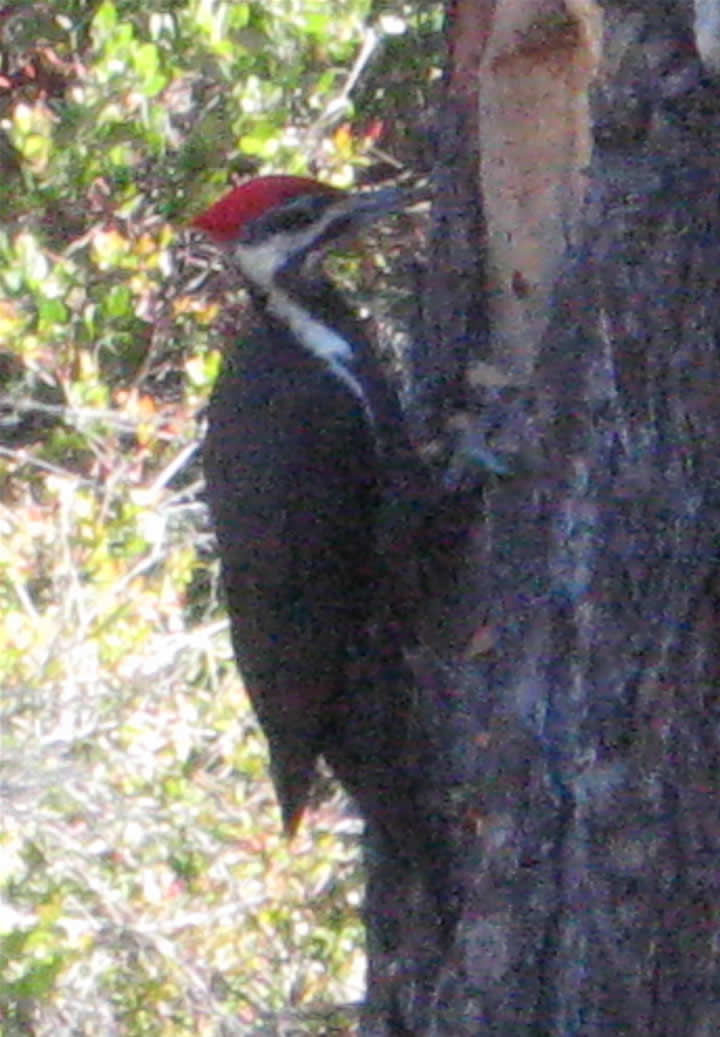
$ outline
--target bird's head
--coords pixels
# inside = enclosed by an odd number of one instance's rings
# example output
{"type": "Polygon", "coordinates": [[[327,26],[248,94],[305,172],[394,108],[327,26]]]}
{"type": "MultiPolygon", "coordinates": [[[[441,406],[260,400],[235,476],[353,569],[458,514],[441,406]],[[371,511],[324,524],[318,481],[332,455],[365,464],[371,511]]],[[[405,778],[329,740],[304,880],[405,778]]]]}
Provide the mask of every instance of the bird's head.
{"type": "Polygon", "coordinates": [[[206,233],[217,244],[227,250],[247,279],[262,289],[269,290],[276,278],[286,270],[299,266],[312,253],[321,252],[383,214],[408,204],[407,193],[402,189],[393,187],[353,194],[309,178],[286,176],[264,176],[235,187],[192,221],[193,227],[206,233]]]}

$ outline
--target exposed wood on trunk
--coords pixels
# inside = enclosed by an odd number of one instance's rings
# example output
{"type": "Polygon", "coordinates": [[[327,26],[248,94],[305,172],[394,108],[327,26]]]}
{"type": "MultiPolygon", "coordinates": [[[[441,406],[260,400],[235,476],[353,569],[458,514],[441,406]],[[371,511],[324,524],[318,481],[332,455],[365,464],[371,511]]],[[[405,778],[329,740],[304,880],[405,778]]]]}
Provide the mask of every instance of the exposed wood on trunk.
{"type": "Polygon", "coordinates": [[[550,294],[568,246],[572,244],[586,189],[584,170],[592,157],[588,88],[600,62],[601,14],[592,0],[570,2],[541,0],[501,0],[493,20],[489,41],[479,69],[479,129],[482,192],[489,234],[488,278],[493,363],[521,382],[529,377],[547,319],[550,294]]]}

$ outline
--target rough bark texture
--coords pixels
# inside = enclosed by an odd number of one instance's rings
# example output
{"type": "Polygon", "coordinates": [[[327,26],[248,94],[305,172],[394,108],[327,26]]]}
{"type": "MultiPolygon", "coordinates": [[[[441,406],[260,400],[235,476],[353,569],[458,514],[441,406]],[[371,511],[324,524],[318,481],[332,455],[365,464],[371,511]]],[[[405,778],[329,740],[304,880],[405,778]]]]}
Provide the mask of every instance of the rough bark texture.
{"type": "MultiPolygon", "coordinates": [[[[477,378],[467,392],[465,421],[508,458],[513,475],[491,476],[478,505],[460,579],[428,600],[416,658],[419,708],[432,752],[425,779],[429,808],[444,817],[454,880],[463,898],[462,921],[448,946],[423,919],[422,890],[408,885],[399,940],[373,957],[366,1033],[374,1035],[656,1035],[706,1037],[720,1032],[720,338],[720,86],[706,79],[692,37],[693,11],[689,3],[605,3],[602,71],[590,93],[594,154],[573,248],[563,260],[531,375],[520,383],[499,388],[477,378]]],[[[455,370],[463,354],[457,329],[468,325],[467,290],[444,329],[452,269],[464,256],[437,249],[439,299],[429,296],[436,350],[450,349],[449,370],[455,370]]],[[[482,339],[467,334],[465,365],[487,358],[482,339]]],[[[449,218],[439,197],[438,226],[449,218]]],[[[382,859],[371,876],[382,884],[382,859]]],[[[449,180],[447,154],[440,183],[449,180]]]]}

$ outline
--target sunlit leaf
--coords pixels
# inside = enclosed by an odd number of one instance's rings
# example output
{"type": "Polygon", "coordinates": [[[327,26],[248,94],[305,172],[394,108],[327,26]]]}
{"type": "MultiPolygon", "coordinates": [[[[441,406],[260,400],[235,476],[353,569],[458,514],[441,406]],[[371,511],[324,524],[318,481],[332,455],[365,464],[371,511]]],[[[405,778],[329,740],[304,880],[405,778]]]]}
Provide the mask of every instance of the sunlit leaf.
{"type": "Polygon", "coordinates": [[[31,233],[20,233],[14,241],[16,255],[25,280],[33,287],[38,287],[47,276],[50,268],[48,258],[41,249],[36,238],[31,233]]]}
{"type": "Polygon", "coordinates": [[[116,6],[109,0],[104,0],[96,11],[92,21],[93,30],[97,42],[100,43],[105,38],[110,36],[115,28],[118,20],[116,6]]]}
{"type": "Polygon", "coordinates": [[[130,241],[118,231],[113,229],[106,231],[98,231],[93,235],[92,244],[92,252],[94,261],[101,270],[107,270],[121,265],[131,252],[132,248],[130,241]]]}
{"type": "Polygon", "coordinates": [[[131,312],[132,304],[132,296],[129,287],[125,284],[119,284],[111,287],[109,292],[103,301],[103,309],[108,317],[119,317],[126,316],[131,312]]]}
{"type": "Polygon", "coordinates": [[[68,312],[64,304],[59,299],[45,298],[38,299],[38,314],[42,323],[49,326],[55,324],[61,324],[66,322],[68,318],[68,312]]]}

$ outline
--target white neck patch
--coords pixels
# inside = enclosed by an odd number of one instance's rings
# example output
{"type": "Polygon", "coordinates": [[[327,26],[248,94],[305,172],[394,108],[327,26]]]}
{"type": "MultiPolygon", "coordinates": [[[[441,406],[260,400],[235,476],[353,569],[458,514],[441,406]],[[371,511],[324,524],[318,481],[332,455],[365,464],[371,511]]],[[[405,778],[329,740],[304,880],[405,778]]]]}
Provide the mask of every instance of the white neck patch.
{"type": "MultiPolygon", "coordinates": [[[[289,257],[304,253],[316,240],[320,238],[327,227],[338,218],[338,212],[342,210],[339,204],[335,204],[304,230],[296,230],[273,233],[260,242],[245,245],[241,242],[230,243],[230,252],[239,267],[251,283],[269,293],[273,290],[275,278],[278,272],[287,262],[289,257]]],[[[348,199],[347,206],[352,208],[352,199],[348,199]]]]}
{"type": "MultiPolygon", "coordinates": [[[[321,235],[326,226],[338,218],[338,205],[334,205],[320,220],[316,221],[303,232],[296,231],[273,234],[263,241],[249,245],[234,243],[231,248],[233,258],[247,279],[267,295],[269,311],[287,325],[305,349],[324,362],[333,375],[343,383],[361,405],[370,428],[375,427],[375,417],[362,385],[352,370],[353,350],[350,344],[330,327],[317,319],[276,284],[275,278],[291,254],[301,253],[321,235]]],[[[351,198],[347,203],[350,208],[354,204],[351,198]]]]}
{"type": "Polygon", "coordinates": [[[282,291],[274,287],[268,298],[268,309],[288,325],[291,330],[306,349],[325,363],[335,376],[346,386],[361,405],[370,426],[374,428],[375,420],[373,412],[363,387],[350,368],[353,356],[353,350],[347,341],[324,323],[313,318],[311,314],[282,291]]]}

